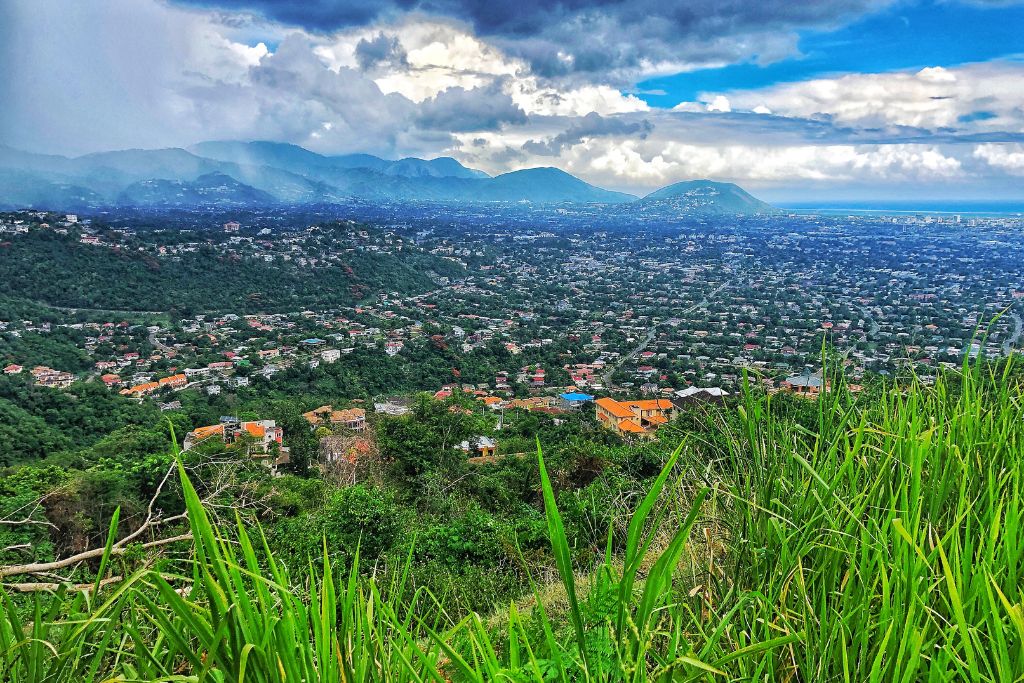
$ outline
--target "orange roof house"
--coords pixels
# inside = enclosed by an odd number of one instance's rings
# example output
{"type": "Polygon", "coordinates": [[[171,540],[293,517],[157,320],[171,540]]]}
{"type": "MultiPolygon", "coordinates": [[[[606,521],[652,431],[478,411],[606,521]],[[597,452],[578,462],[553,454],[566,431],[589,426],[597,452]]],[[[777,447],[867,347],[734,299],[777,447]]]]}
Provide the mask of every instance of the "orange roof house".
{"type": "Polygon", "coordinates": [[[621,435],[628,438],[653,438],[657,428],[671,420],[675,414],[675,405],[667,399],[655,399],[621,402],[608,397],[595,400],[596,417],[606,427],[614,429],[621,435]]]}
{"type": "Polygon", "coordinates": [[[224,432],[224,425],[222,424],[195,428],[191,434],[195,435],[197,440],[201,440],[214,435],[219,435],[223,436],[224,432]]]}
{"type": "Polygon", "coordinates": [[[260,439],[264,438],[266,434],[265,426],[257,422],[247,422],[243,424],[244,429],[247,433],[255,438],[260,439]]]}
{"type": "Polygon", "coordinates": [[[176,374],[171,376],[162,378],[158,380],[158,385],[161,387],[168,386],[174,388],[181,388],[188,384],[186,374],[176,374]]]}
{"type": "Polygon", "coordinates": [[[283,429],[272,420],[261,420],[240,422],[232,418],[222,418],[222,423],[197,428],[187,434],[184,441],[183,450],[188,450],[208,439],[215,438],[230,446],[244,445],[246,454],[255,460],[266,465],[276,474],[278,465],[290,462],[289,449],[283,446],[283,429]]]}
{"type": "Polygon", "coordinates": [[[132,386],[126,393],[137,396],[143,396],[159,389],[160,385],[156,382],[147,382],[132,386]]]}
{"type": "Polygon", "coordinates": [[[315,428],[328,422],[333,425],[341,425],[357,431],[365,428],[365,408],[348,408],[336,410],[330,405],[325,405],[303,414],[304,418],[315,428]]]}

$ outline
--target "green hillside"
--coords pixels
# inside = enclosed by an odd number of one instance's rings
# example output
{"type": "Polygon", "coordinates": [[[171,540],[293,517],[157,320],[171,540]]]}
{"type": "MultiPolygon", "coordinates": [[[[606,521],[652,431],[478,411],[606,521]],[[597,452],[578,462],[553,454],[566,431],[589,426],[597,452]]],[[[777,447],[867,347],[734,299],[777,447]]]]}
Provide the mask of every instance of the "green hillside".
{"type": "MultiPolygon", "coordinates": [[[[385,460],[379,482],[326,491],[310,482],[272,481],[272,497],[260,498],[253,478],[228,507],[210,498],[212,473],[187,456],[169,482],[151,478],[168,525],[144,526],[154,513],[144,506],[112,513],[107,550],[76,566],[34,568],[75,577],[79,590],[39,590],[52,578],[5,565],[0,660],[9,681],[177,680],[184,681],[661,681],[694,680],[827,681],[1013,681],[1024,676],[1022,598],[1024,433],[1022,376],[1013,360],[1001,367],[981,366],[943,375],[932,387],[910,381],[853,395],[838,374],[826,375],[832,386],[816,401],[748,392],[736,404],[687,410],[656,445],[581,452],[556,431],[540,430],[545,452],[470,472],[440,457],[446,440],[477,429],[472,416],[423,398],[409,417],[389,419],[376,428],[385,460]],[[519,595],[500,577],[522,577],[519,595]],[[146,534],[124,535],[141,523],[146,534]]],[[[7,500],[45,489],[47,480],[76,491],[64,473],[41,470],[3,481],[7,500]]],[[[173,461],[166,457],[150,471],[160,473],[173,461]]]]}

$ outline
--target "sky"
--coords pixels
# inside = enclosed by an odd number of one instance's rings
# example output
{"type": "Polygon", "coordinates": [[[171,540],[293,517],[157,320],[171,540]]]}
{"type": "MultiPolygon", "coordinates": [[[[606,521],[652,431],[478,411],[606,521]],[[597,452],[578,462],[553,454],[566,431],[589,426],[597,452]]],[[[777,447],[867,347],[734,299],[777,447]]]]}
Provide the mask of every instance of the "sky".
{"type": "Polygon", "coordinates": [[[448,156],[493,174],[537,166],[556,166],[600,186],[641,194],[682,179],[707,178],[738,183],[768,201],[1024,199],[1024,0],[975,0],[384,0],[0,0],[0,143],[23,150],[71,156],[113,149],[183,147],[205,140],[271,140],[294,143],[325,154],[365,152],[391,158],[448,156]]]}

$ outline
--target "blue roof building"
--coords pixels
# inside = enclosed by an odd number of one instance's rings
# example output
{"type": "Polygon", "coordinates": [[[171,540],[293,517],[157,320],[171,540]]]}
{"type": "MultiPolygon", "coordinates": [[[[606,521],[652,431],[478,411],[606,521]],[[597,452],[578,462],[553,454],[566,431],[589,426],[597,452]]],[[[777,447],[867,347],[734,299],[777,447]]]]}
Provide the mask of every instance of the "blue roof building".
{"type": "Polygon", "coordinates": [[[586,403],[594,400],[594,396],[582,393],[573,392],[571,393],[564,393],[560,395],[564,408],[577,409],[586,403]]]}

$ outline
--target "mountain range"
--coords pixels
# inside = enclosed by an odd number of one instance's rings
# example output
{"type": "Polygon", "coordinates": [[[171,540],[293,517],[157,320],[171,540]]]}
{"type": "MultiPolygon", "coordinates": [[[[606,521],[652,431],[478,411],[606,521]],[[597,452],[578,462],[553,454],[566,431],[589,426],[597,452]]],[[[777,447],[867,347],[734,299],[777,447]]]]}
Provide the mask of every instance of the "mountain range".
{"type": "Polygon", "coordinates": [[[623,210],[684,215],[763,214],[777,211],[733,184],[703,180],[677,183],[641,198],[597,187],[553,167],[530,168],[494,176],[466,167],[451,157],[386,159],[367,154],[323,155],[292,144],[259,141],[251,142],[213,141],[200,143],[186,149],[128,150],[96,153],[73,158],[29,153],[0,145],[0,206],[69,209],[118,206],[162,208],[240,207],[343,202],[353,200],[388,201],[580,203],[618,204],[623,210]]]}

